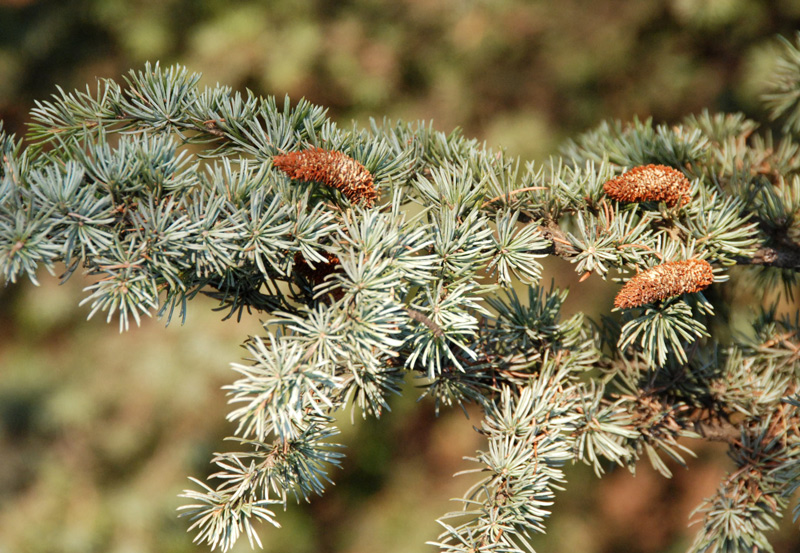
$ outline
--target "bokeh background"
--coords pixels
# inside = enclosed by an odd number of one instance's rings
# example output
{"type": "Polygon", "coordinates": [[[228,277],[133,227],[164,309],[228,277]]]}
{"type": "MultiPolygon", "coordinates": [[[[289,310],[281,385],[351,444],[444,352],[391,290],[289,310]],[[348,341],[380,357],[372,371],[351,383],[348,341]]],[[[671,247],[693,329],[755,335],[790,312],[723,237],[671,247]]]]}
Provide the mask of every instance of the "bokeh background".
{"type": "MultiPolygon", "coordinates": [[[[184,64],[214,83],[323,104],[341,124],[377,117],[432,120],[441,131],[460,126],[465,132],[527,159],[546,160],[563,140],[608,119],[652,118],[669,122],[704,109],[742,112],[763,121],[759,99],[779,34],[790,38],[800,27],[800,3],[796,0],[528,0],[263,0],[0,0],[0,116],[7,130],[24,135],[26,116],[35,99],[49,97],[57,84],[68,90],[141,68],[146,60],[184,64]]],[[[57,278],[42,273],[39,288],[25,282],[0,288],[0,553],[199,552],[175,510],[187,476],[206,476],[213,451],[228,447],[221,440],[231,432],[223,386],[236,378],[228,363],[240,360],[244,338],[260,331],[259,317],[224,321],[209,300],[194,301],[185,325],[152,320],[122,335],[103,320],[85,321],[89,309],[78,306],[86,282],[79,275],[60,287],[57,278]]],[[[412,381],[382,420],[341,420],[349,457],[326,496],[281,514],[282,531],[263,526],[265,550],[288,553],[433,551],[423,542],[437,538],[436,517],[455,507],[447,499],[460,495],[470,483],[453,475],[482,443],[472,427],[480,418],[475,411],[468,421],[458,409],[435,418],[431,404],[416,401],[418,391],[412,381]]],[[[688,471],[673,466],[675,477],[667,481],[642,464],[635,477],[619,470],[599,481],[583,466],[568,469],[569,487],[559,495],[547,535],[536,539],[537,551],[554,553],[683,552],[694,533],[687,526],[692,508],[712,492],[728,467],[723,448],[688,444],[699,451],[688,471]]],[[[612,300],[601,283],[576,284],[569,266],[555,262],[545,277],[571,289],[567,311],[607,309],[612,300]]],[[[778,552],[800,551],[799,531],[787,519],[773,541],[778,552]]],[[[250,551],[245,539],[235,551],[250,551]]]]}

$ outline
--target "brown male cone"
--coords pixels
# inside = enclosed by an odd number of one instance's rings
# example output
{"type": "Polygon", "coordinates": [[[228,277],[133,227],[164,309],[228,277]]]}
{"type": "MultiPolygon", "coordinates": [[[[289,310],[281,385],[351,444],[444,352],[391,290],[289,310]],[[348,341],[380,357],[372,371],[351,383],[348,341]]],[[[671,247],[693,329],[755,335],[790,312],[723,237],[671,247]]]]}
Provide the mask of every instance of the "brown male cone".
{"type": "Polygon", "coordinates": [[[292,180],[315,181],[340,190],[353,204],[363,200],[365,207],[372,207],[378,196],[371,174],[362,164],[339,151],[330,151],[315,147],[310,149],[273,156],[273,166],[287,174],[292,180]]]}
{"type": "Polygon", "coordinates": [[[708,262],[698,259],[691,259],[682,261],[668,262],[654,267],[636,275],[627,282],[616,296],[614,304],[615,308],[628,308],[635,307],[687,293],[693,293],[703,290],[713,283],[713,275],[711,266],[708,262]]]}
{"type": "Polygon", "coordinates": [[[321,263],[317,263],[315,267],[311,267],[304,257],[301,252],[296,252],[294,258],[296,271],[310,281],[315,285],[322,283],[328,275],[336,272],[339,265],[339,258],[332,254],[327,252],[323,253],[327,261],[321,263]]]}
{"type": "Polygon", "coordinates": [[[689,200],[690,182],[682,172],[668,166],[651,164],[649,165],[636,167],[604,183],[604,192],[610,197],[620,202],[628,203],[650,201],[663,201],[670,207],[687,204],[689,200]]]}

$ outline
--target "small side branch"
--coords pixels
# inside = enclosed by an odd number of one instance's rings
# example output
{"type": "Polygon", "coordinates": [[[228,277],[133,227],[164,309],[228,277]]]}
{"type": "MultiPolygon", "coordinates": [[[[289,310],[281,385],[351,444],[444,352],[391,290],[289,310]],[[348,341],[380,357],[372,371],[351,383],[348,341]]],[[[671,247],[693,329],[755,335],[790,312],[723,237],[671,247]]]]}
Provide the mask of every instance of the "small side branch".
{"type": "Polygon", "coordinates": [[[786,248],[778,249],[771,247],[763,246],[757,250],[752,258],[740,257],[736,259],[737,264],[743,264],[760,265],[785,269],[800,270],[800,248],[784,247],[786,248]]]}
{"type": "Polygon", "coordinates": [[[541,232],[546,239],[552,242],[552,246],[549,251],[543,253],[550,253],[565,259],[569,259],[579,254],[571,244],[564,233],[555,221],[549,221],[540,227],[541,232]]]}
{"type": "Polygon", "coordinates": [[[406,311],[409,317],[413,320],[422,324],[432,331],[435,337],[440,338],[444,338],[444,332],[440,327],[424,314],[418,311],[413,309],[407,308],[406,311]]]}
{"type": "Polygon", "coordinates": [[[741,437],[741,433],[738,427],[730,424],[714,424],[698,421],[694,423],[694,431],[707,440],[723,442],[730,444],[738,443],[741,437]]]}

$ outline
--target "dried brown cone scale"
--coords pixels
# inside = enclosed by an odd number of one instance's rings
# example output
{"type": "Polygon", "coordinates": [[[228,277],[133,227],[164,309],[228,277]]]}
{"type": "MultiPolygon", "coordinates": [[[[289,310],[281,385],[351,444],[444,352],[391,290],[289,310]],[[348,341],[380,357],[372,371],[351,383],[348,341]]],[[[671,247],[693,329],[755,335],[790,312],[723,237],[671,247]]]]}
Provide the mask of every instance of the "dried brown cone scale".
{"type": "Polygon", "coordinates": [[[327,276],[336,272],[340,263],[338,257],[328,252],[324,252],[325,262],[318,263],[312,268],[305,258],[300,252],[296,252],[294,258],[295,266],[295,270],[305,278],[316,286],[324,282],[327,276]]]}
{"type": "MultiPolygon", "coordinates": [[[[314,288],[326,281],[327,276],[341,271],[340,261],[338,257],[333,254],[326,252],[322,252],[327,261],[315,263],[313,269],[301,252],[296,252],[294,258],[296,272],[304,277],[314,288]]],[[[326,292],[335,300],[341,299],[345,293],[340,287],[336,287],[326,292]]]]}
{"type": "Polygon", "coordinates": [[[690,259],[682,261],[668,262],[654,267],[635,276],[625,284],[616,296],[614,304],[615,308],[629,308],[636,307],[683,294],[699,292],[713,283],[713,274],[711,265],[706,261],[698,259],[690,259]]]}
{"type": "Polygon", "coordinates": [[[378,195],[371,173],[359,162],[339,151],[331,151],[320,148],[313,148],[305,150],[273,156],[273,166],[286,174],[293,180],[318,182],[341,191],[351,203],[363,202],[366,207],[372,207],[377,199],[378,195]]]}
{"type": "Polygon", "coordinates": [[[691,183],[682,172],[670,167],[662,165],[650,164],[643,166],[636,167],[606,182],[603,187],[606,195],[620,202],[632,203],[649,201],[664,202],[670,207],[688,203],[691,183]]]}

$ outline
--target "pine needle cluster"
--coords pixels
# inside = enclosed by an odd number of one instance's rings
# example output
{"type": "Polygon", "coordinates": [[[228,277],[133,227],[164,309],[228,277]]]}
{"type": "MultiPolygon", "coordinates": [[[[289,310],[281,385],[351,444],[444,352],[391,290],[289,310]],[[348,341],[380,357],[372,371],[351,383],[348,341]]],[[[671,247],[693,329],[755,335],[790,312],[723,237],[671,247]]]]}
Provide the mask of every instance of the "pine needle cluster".
{"type": "Polygon", "coordinates": [[[532,551],[531,539],[543,531],[567,463],[587,463],[600,476],[616,465],[632,470],[643,461],[670,476],[665,458],[684,465],[693,439],[726,441],[733,465],[715,495],[699,506],[700,529],[691,551],[770,550],[767,535],[800,485],[798,315],[778,311],[773,296],[794,299],[800,272],[800,144],[798,140],[800,37],[786,45],[766,99],[774,115],[787,117],[783,135],[774,136],[740,114],[699,114],[670,127],[647,121],[605,123],[564,146],[561,157],[544,164],[523,163],[455,132],[444,134],[424,123],[372,122],[365,128],[339,128],[320,106],[199,85],[199,77],[180,67],[147,66],[118,82],[103,79],[94,90],[59,92],[36,106],[25,141],[0,133],[0,274],[7,284],[25,277],[36,283],[42,267],[66,280],[78,270],[93,276],[83,303],[125,330],[144,316],[181,316],[199,293],[215,298],[231,318],[253,310],[265,315],[264,334],[246,339],[247,360],[232,365],[237,376],[227,388],[238,447],[213,457],[218,471],[186,492],[183,509],[197,540],[227,551],[242,535],[258,545],[257,521],[279,526],[279,508],[324,493],[343,457],[333,414],[346,408],[365,417],[380,417],[411,372],[438,409],[471,403],[481,408],[485,447],[468,458],[480,482],[466,492],[459,509],[440,518],[443,533],[431,542],[444,551],[532,551]],[[550,254],[568,260],[581,276],[626,281],[613,310],[598,322],[561,313],[567,291],[540,286],[540,259],[550,254]],[[757,312],[751,331],[730,335],[732,317],[749,308],[757,312]],[[750,307],[732,298],[753,298],[750,307]]]}

